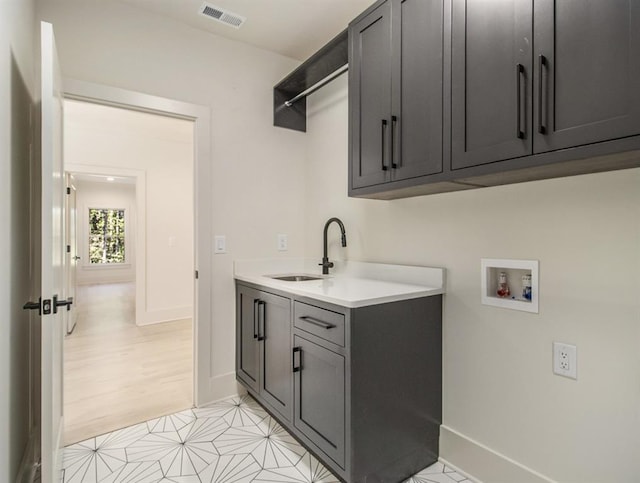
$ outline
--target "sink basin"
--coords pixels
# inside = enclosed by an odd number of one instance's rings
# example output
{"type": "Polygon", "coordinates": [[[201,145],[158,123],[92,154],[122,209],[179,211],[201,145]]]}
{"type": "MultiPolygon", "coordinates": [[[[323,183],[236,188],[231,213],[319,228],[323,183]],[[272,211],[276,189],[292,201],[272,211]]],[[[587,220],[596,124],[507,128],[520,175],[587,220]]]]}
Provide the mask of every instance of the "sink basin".
{"type": "Polygon", "coordinates": [[[294,275],[271,276],[270,278],[277,280],[295,282],[318,280],[322,279],[321,277],[306,275],[295,274],[297,275],[294,275]]]}

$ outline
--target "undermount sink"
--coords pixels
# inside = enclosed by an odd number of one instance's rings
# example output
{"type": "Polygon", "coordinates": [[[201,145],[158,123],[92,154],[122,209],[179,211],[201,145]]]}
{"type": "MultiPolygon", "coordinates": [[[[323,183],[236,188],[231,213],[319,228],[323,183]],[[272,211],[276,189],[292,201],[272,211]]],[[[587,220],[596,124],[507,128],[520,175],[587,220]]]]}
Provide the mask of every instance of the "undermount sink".
{"type": "Polygon", "coordinates": [[[271,276],[270,278],[277,280],[294,282],[309,281],[315,280],[319,280],[323,277],[312,276],[308,275],[284,275],[282,276],[271,276]]]}

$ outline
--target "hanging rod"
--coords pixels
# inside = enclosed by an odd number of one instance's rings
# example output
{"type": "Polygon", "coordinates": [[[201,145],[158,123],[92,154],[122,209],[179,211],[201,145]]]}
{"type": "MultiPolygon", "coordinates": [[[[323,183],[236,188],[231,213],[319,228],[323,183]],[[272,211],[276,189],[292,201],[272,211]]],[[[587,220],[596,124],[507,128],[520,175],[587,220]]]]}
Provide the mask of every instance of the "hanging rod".
{"type": "Polygon", "coordinates": [[[300,65],[296,69],[274,86],[273,97],[274,126],[290,129],[306,133],[306,97],[347,70],[348,66],[348,31],[345,29],[300,65]]]}
{"type": "Polygon", "coordinates": [[[345,65],[307,89],[297,95],[291,99],[284,102],[284,106],[290,107],[296,102],[302,98],[306,97],[319,89],[335,79],[344,73],[348,71],[348,64],[345,65]]]}

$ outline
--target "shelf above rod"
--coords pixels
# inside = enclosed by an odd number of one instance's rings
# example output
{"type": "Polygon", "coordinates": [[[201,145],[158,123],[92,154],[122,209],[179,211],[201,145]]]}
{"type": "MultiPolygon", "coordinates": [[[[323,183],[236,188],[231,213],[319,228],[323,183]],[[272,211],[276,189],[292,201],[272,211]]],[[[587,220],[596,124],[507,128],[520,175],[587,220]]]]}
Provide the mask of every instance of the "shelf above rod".
{"type": "Polygon", "coordinates": [[[306,132],[306,97],[310,94],[348,70],[348,34],[346,29],[338,35],[308,59],[295,70],[274,87],[274,126],[306,132]]]}

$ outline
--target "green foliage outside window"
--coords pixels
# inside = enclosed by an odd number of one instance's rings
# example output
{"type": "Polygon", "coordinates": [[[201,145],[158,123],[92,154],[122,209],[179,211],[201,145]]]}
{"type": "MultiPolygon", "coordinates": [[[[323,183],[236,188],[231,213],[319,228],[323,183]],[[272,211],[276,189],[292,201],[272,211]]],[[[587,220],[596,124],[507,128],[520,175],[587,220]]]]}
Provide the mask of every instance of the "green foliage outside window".
{"type": "Polygon", "coordinates": [[[125,263],[125,214],[124,210],[111,209],[97,209],[89,208],[89,258],[91,264],[100,264],[125,263]]]}

